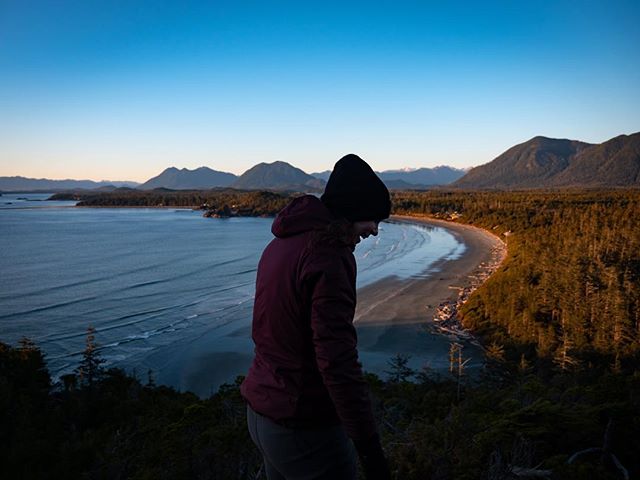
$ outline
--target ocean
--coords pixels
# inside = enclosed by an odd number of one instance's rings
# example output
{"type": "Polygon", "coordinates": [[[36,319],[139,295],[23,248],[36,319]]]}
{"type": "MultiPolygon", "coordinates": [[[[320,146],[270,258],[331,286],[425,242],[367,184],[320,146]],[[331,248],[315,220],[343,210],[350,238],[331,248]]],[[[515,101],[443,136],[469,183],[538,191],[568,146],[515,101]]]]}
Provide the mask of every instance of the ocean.
{"type": "MultiPolygon", "coordinates": [[[[270,230],[272,218],[203,218],[202,212],[175,208],[78,208],[74,202],[46,201],[48,194],[3,194],[0,200],[0,342],[15,345],[22,336],[30,337],[45,353],[48,366],[54,380],[76,368],[83,352],[87,328],[93,325],[105,366],[121,367],[145,380],[149,369],[157,382],[205,395],[215,390],[219,384],[246,372],[246,361],[253,349],[250,330],[256,268],[262,250],[272,238],[270,230]],[[209,351],[229,354],[216,356],[220,369],[214,380],[202,379],[201,365],[209,351]]],[[[444,228],[383,222],[378,236],[363,240],[356,248],[358,288],[389,276],[408,278],[425,275],[430,265],[444,258],[457,258],[466,247],[444,228]]],[[[364,354],[363,367],[368,369],[364,354]]]]}

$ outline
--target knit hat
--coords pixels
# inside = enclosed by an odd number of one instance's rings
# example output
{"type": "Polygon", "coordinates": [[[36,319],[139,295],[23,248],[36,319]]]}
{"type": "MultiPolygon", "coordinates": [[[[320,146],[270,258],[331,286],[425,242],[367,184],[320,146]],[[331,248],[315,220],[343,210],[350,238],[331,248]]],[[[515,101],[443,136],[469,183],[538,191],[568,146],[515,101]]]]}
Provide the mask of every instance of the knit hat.
{"type": "Polygon", "coordinates": [[[368,164],[358,156],[354,154],[347,154],[336,163],[327,183],[324,193],[321,197],[322,201],[334,215],[343,217],[352,222],[367,220],[374,220],[379,221],[389,217],[391,206],[390,198],[388,189],[368,164]]]}

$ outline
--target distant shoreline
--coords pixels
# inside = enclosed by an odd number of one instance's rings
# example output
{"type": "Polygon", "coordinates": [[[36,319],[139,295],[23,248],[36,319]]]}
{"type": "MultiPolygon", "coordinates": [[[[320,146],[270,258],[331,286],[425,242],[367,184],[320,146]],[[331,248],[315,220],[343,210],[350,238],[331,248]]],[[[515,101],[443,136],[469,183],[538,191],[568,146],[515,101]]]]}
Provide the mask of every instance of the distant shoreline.
{"type": "Polygon", "coordinates": [[[144,206],[122,205],[74,205],[74,207],[81,208],[88,208],[103,209],[107,208],[116,209],[179,209],[184,210],[207,211],[198,206],[144,206]]]}

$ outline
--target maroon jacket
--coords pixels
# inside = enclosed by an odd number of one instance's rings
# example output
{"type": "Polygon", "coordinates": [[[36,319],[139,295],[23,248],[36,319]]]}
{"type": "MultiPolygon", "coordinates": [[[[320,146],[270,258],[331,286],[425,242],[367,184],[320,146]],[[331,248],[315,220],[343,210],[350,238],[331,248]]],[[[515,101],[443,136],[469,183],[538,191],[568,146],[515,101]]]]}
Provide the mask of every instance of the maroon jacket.
{"type": "Polygon", "coordinates": [[[353,440],[367,440],[376,432],[369,397],[368,385],[364,382],[356,348],[357,336],[352,323],[356,304],[356,265],[352,246],[336,242],[318,241],[317,237],[334,217],[318,198],[308,195],[295,199],[279,213],[272,226],[272,233],[276,236],[265,249],[258,265],[252,334],[255,345],[255,357],[240,392],[255,411],[283,425],[300,426],[323,426],[342,423],[353,440]]]}

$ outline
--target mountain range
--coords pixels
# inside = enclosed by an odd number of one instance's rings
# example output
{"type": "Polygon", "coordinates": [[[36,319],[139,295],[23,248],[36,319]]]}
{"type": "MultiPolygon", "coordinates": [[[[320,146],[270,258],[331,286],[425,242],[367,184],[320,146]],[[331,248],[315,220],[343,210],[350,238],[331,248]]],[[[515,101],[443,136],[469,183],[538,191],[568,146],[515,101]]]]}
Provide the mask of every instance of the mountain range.
{"type": "MultiPolygon", "coordinates": [[[[314,174],[307,174],[302,170],[282,161],[278,161],[271,163],[259,163],[239,176],[205,167],[193,169],[170,167],[154,177],[141,184],[133,182],[98,182],[88,181],[32,179],[21,177],[0,177],[0,191],[51,191],[81,189],[97,189],[108,190],[120,187],[137,188],[143,190],[148,190],[161,188],[175,190],[222,188],[226,187],[245,190],[258,189],[322,192],[331,172],[327,171],[314,174]]],[[[378,173],[388,187],[392,189],[413,189],[446,184],[463,175],[464,171],[449,167],[437,167],[408,170],[391,170],[378,173]]]]}
{"type": "Polygon", "coordinates": [[[629,135],[620,135],[601,144],[591,144],[574,140],[549,138],[538,136],[509,149],[488,163],[471,169],[466,175],[454,182],[451,186],[459,188],[494,189],[550,188],[571,187],[589,188],[602,187],[640,187],[640,132],[629,135]]]}
{"type": "Polygon", "coordinates": [[[191,170],[185,168],[179,169],[173,167],[165,169],[162,173],[139,186],[140,189],[147,189],[164,188],[177,190],[194,189],[204,189],[226,187],[245,190],[258,189],[290,190],[305,191],[321,191],[324,187],[324,182],[285,162],[278,161],[271,163],[259,163],[239,176],[231,173],[223,172],[204,167],[191,170]]]}
{"type": "MultiPolygon", "coordinates": [[[[465,174],[465,170],[446,166],[438,166],[433,168],[427,168],[391,170],[376,172],[388,188],[402,189],[421,188],[437,185],[446,185],[460,178],[465,174]]],[[[326,171],[310,174],[316,177],[327,181],[332,171],[328,170],[326,171]]]]}
{"type": "MultiPolygon", "coordinates": [[[[139,188],[143,189],[158,188],[181,189],[191,189],[225,187],[245,190],[258,189],[286,190],[312,192],[321,192],[330,175],[330,171],[308,174],[286,162],[277,161],[270,163],[259,163],[239,176],[202,167],[195,170],[168,168],[159,175],[142,184],[139,188]]],[[[378,173],[388,187],[399,189],[424,188],[435,185],[442,185],[450,183],[464,174],[464,170],[443,166],[432,168],[424,168],[409,170],[391,170],[378,173]]]]}
{"type": "Polygon", "coordinates": [[[64,179],[66,180],[37,179],[20,176],[5,176],[0,178],[0,191],[7,191],[23,192],[30,191],[40,191],[47,192],[59,190],[84,189],[102,189],[106,190],[123,187],[136,188],[140,183],[128,181],[100,181],[64,179]]]}
{"type": "MultiPolygon", "coordinates": [[[[640,187],[640,132],[629,135],[620,135],[601,144],[592,144],[576,140],[556,139],[538,136],[510,148],[490,162],[466,171],[446,166],[431,168],[392,170],[376,172],[390,189],[422,189],[440,185],[457,188],[480,189],[512,189],[581,187],[585,188],[602,187],[640,187]]],[[[331,172],[327,171],[309,174],[285,162],[277,161],[272,163],[259,163],[239,176],[205,167],[193,170],[171,167],[140,185],[134,182],[96,182],[88,180],[61,180],[31,179],[23,177],[0,177],[0,191],[49,191],[79,189],[102,189],[107,190],[119,187],[139,188],[144,190],[162,188],[177,190],[227,187],[239,189],[288,190],[308,192],[321,192],[331,172]]]]}

